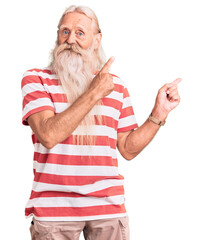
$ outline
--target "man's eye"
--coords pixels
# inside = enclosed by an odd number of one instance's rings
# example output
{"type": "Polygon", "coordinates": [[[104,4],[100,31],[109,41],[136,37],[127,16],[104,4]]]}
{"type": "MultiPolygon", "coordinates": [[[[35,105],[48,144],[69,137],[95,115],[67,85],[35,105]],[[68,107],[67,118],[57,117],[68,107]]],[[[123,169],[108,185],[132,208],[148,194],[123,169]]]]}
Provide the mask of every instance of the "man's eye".
{"type": "Polygon", "coordinates": [[[65,30],[64,29],[63,34],[67,35],[69,33],[67,32],[69,31],[65,30]]]}
{"type": "Polygon", "coordinates": [[[83,32],[78,32],[77,35],[82,36],[84,35],[83,32]]]}

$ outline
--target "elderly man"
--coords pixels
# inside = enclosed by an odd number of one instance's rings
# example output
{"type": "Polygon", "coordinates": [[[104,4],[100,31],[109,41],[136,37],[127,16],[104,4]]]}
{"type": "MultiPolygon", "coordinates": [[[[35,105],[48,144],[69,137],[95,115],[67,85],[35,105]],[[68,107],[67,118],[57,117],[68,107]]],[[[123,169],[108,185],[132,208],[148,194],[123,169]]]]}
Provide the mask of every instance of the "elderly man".
{"type": "Polygon", "coordinates": [[[177,79],[171,83],[164,85],[158,92],[155,105],[150,116],[143,125],[138,128],[125,82],[108,72],[114,60],[112,56],[106,63],[101,43],[102,35],[97,18],[93,11],[86,7],[71,6],[64,13],[59,21],[57,42],[53,54],[53,60],[48,68],[30,70],[25,73],[22,81],[23,103],[23,124],[30,126],[33,132],[32,139],[34,146],[34,180],[31,195],[26,207],[25,213],[27,217],[33,216],[33,220],[30,228],[32,239],[65,239],[78,240],[81,232],[83,232],[85,239],[104,240],[110,240],[129,239],[128,219],[124,203],[124,189],[123,184],[124,178],[118,172],[117,166],[116,147],[124,158],[128,160],[135,158],[154,137],[161,125],[165,123],[168,113],[178,105],[180,100],[177,85],[182,79],[177,79]]]}

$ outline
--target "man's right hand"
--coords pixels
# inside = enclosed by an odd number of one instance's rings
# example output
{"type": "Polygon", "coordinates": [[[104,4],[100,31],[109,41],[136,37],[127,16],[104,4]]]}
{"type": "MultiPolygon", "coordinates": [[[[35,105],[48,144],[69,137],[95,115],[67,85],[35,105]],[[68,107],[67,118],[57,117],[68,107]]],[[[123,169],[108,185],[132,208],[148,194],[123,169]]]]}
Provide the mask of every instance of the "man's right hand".
{"type": "Polygon", "coordinates": [[[105,64],[103,67],[97,74],[93,79],[90,85],[89,90],[95,90],[98,98],[101,99],[106,96],[110,94],[114,89],[113,77],[109,72],[109,70],[111,66],[115,59],[114,57],[111,57],[105,64]]]}

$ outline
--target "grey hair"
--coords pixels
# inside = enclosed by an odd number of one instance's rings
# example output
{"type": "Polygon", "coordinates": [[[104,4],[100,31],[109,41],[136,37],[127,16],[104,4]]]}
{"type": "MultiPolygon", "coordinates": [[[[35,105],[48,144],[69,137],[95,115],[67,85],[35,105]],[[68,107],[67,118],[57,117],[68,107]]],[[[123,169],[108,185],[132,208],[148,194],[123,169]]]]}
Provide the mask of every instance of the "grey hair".
{"type": "Polygon", "coordinates": [[[62,21],[65,15],[69,14],[67,13],[77,12],[85,15],[91,19],[94,26],[95,32],[96,33],[101,33],[101,28],[100,30],[98,19],[96,15],[93,10],[88,7],[84,6],[80,6],[72,5],[66,9],[63,14],[58,24],[58,28],[59,30],[62,21]]]}

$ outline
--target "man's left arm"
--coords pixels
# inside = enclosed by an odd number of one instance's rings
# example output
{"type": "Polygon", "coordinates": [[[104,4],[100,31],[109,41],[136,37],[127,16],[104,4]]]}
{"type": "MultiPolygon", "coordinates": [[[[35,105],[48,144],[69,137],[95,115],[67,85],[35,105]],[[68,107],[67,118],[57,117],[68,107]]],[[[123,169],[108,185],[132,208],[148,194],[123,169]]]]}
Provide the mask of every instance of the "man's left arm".
{"type": "MultiPolygon", "coordinates": [[[[130,160],[137,156],[150,142],[156,134],[160,127],[158,124],[148,118],[138,129],[124,132],[119,132],[117,136],[117,147],[122,156],[126,159],[130,160]]],[[[170,111],[174,109],[180,103],[180,98],[177,85],[181,80],[180,77],[171,83],[166,84],[159,90],[156,98],[155,105],[152,111],[152,116],[163,123],[166,119],[170,111]]]]}

